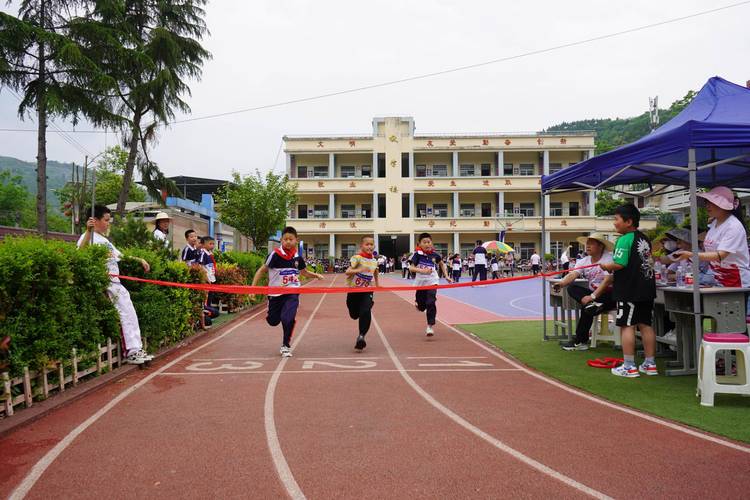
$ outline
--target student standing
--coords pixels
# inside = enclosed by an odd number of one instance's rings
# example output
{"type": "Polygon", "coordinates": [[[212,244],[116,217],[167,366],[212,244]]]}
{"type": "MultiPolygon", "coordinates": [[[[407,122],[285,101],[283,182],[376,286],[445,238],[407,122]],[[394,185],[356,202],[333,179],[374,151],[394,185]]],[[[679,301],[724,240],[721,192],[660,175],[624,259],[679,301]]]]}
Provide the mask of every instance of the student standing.
{"type": "Polygon", "coordinates": [[[491,269],[492,275],[492,279],[498,279],[498,274],[500,266],[499,265],[497,256],[493,255],[490,262],[491,269]]]}
{"type": "Polygon", "coordinates": [[[476,281],[477,277],[481,281],[485,281],[487,278],[487,249],[482,246],[482,240],[476,240],[476,246],[472,253],[474,257],[474,263],[475,269],[472,281],[476,281]]]}
{"type": "MultiPolygon", "coordinates": [[[[284,287],[297,288],[301,286],[299,276],[301,275],[322,280],[324,276],[307,270],[304,258],[298,252],[298,240],[296,230],[292,227],[285,227],[282,231],[281,246],[273,251],[256,273],[253,279],[252,286],[256,286],[263,275],[268,274],[270,287],[284,287]]],[[[292,357],[291,341],[296,321],[296,315],[299,304],[299,294],[290,293],[269,295],[267,321],[270,326],[278,326],[281,322],[283,334],[282,343],[279,351],[282,357],[292,357]]],[[[255,298],[252,293],[249,298],[255,298]]]]}
{"type": "MultiPolygon", "coordinates": [[[[440,268],[450,284],[452,280],[447,272],[445,264],[440,255],[434,252],[432,239],[430,233],[421,233],[419,237],[419,246],[410,259],[410,271],[415,273],[415,286],[428,286],[440,284],[437,269],[440,268]]],[[[427,289],[416,291],[415,304],[418,310],[426,312],[427,324],[425,335],[431,338],[434,334],[433,325],[435,325],[437,312],[436,301],[437,289],[427,289]]]]}
{"type": "Polygon", "coordinates": [[[538,275],[540,271],[541,258],[537,252],[535,248],[530,258],[530,262],[532,267],[532,271],[534,276],[538,275]]]}
{"type": "MultiPolygon", "coordinates": [[[[379,272],[377,262],[372,253],[375,245],[373,236],[362,236],[360,244],[360,253],[351,258],[349,267],[345,271],[348,287],[357,289],[368,288],[374,285],[379,287],[379,272]]],[[[354,350],[360,352],[365,349],[366,345],[365,337],[369,330],[372,318],[373,292],[351,292],[347,294],[346,303],[350,317],[354,320],[358,320],[359,331],[354,350]]]]}
{"type": "Polygon", "coordinates": [[[451,260],[452,274],[453,281],[457,283],[460,281],[462,266],[462,261],[459,254],[455,254],[451,260]]]}
{"type": "Polygon", "coordinates": [[[610,369],[613,375],[630,378],[639,377],[639,373],[650,375],[658,375],[655,359],[656,337],[652,324],[652,315],[656,291],[650,241],[639,229],[640,212],[633,204],[626,204],[615,208],[614,228],[621,236],[617,239],[612,263],[600,263],[601,269],[614,273],[614,286],[613,297],[617,304],[617,314],[616,325],[621,328],[621,337],[624,361],[623,365],[610,369]],[[645,361],[637,368],[635,362],[635,328],[640,330],[644,347],[645,361]]]}
{"type": "Polygon", "coordinates": [[[200,259],[200,253],[197,248],[198,236],[194,230],[190,229],[185,232],[186,246],[182,250],[180,259],[190,266],[200,259]]]}

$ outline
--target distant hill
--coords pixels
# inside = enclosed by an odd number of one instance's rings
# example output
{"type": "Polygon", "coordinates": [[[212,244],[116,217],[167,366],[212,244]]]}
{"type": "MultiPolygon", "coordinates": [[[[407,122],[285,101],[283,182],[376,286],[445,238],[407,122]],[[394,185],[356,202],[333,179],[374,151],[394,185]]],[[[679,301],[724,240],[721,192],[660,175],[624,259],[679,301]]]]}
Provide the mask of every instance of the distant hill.
{"type": "MultiPolygon", "coordinates": [[[[47,165],[47,202],[50,209],[59,210],[60,204],[54,191],[63,187],[71,178],[73,171],[73,163],[64,163],[48,160],[47,165]]],[[[23,161],[15,158],[0,156],[0,171],[11,171],[14,175],[18,175],[22,177],[24,185],[33,196],[36,196],[36,163],[23,161]]],[[[79,165],[78,167],[81,178],[83,174],[83,167],[79,165]]]]}

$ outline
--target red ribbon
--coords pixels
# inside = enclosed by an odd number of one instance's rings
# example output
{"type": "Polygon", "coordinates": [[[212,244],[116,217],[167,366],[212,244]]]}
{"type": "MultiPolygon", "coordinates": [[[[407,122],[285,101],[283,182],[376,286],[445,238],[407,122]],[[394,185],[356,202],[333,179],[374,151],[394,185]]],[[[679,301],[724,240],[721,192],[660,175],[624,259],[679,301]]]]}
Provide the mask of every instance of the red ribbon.
{"type": "Polygon", "coordinates": [[[469,287],[481,285],[489,285],[533,279],[541,277],[548,277],[598,266],[598,263],[580,267],[564,271],[560,271],[530,275],[471,282],[463,282],[451,284],[420,286],[409,285],[405,286],[377,287],[338,287],[334,288],[324,287],[279,287],[236,285],[199,284],[170,282],[120,275],[110,275],[121,279],[157,285],[233,294],[267,294],[271,295],[282,294],[309,294],[332,293],[365,293],[391,291],[407,291],[469,287]]]}

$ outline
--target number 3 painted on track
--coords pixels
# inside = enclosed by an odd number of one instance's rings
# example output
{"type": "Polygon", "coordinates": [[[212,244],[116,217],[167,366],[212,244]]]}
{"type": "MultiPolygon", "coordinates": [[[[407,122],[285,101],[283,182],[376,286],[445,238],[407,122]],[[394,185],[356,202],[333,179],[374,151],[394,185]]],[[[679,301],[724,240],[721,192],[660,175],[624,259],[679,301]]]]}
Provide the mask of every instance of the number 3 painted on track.
{"type": "Polygon", "coordinates": [[[217,367],[211,367],[213,364],[212,360],[207,362],[203,362],[195,363],[187,367],[186,370],[191,371],[204,371],[206,372],[224,370],[236,370],[234,371],[251,370],[261,368],[264,364],[254,361],[244,361],[241,367],[230,363],[226,363],[222,364],[217,367]]]}

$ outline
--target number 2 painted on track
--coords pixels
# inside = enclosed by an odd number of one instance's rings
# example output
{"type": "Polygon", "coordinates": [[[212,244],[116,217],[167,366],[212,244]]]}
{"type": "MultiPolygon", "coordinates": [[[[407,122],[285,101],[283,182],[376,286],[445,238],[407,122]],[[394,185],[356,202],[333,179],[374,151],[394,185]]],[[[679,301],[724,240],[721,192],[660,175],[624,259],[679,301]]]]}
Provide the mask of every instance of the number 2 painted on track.
{"type": "Polygon", "coordinates": [[[309,360],[305,361],[302,367],[304,369],[313,369],[317,365],[333,368],[350,369],[364,369],[373,368],[378,365],[375,361],[362,360],[358,360],[354,362],[358,364],[354,366],[350,365],[330,362],[309,360]]]}
{"type": "Polygon", "coordinates": [[[195,363],[187,367],[186,370],[191,371],[200,371],[205,372],[225,370],[235,370],[233,371],[251,370],[261,368],[264,364],[254,361],[245,361],[239,366],[229,363],[224,363],[218,366],[212,366],[214,363],[210,361],[206,362],[201,362],[195,363]]]}

